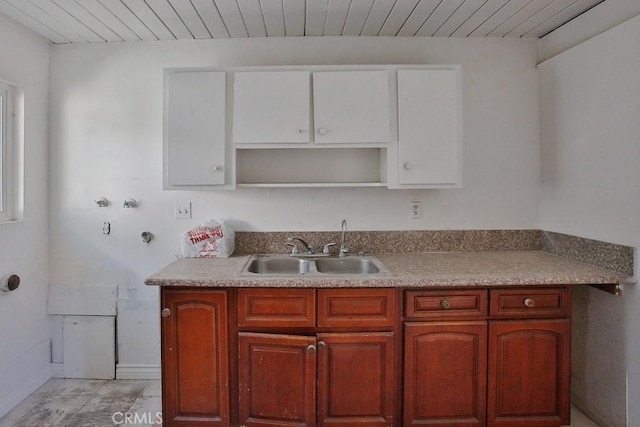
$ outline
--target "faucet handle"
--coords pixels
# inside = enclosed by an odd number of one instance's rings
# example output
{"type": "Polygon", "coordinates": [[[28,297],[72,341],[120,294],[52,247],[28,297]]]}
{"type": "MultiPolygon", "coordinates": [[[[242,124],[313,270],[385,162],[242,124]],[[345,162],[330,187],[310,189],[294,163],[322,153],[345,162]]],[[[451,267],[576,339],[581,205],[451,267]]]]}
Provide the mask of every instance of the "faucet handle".
{"type": "Polygon", "coordinates": [[[284,244],[287,245],[285,246],[291,247],[291,255],[295,255],[298,254],[298,250],[297,246],[293,243],[288,242],[284,244]]]}
{"type": "Polygon", "coordinates": [[[330,247],[334,246],[337,244],[332,242],[333,243],[329,243],[325,245],[324,245],[323,249],[323,253],[328,254],[330,253],[330,247]]]}

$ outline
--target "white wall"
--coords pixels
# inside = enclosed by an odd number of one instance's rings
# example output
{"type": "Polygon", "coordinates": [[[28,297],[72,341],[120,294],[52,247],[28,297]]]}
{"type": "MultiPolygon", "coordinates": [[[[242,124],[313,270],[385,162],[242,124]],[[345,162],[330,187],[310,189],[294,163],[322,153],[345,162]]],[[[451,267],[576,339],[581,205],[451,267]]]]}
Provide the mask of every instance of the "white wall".
{"type": "MultiPolygon", "coordinates": [[[[539,65],[541,96],[540,100],[541,118],[542,186],[539,228],[640,247],[640,86],[637,75],[640,65],[640,44],[632,42],[640,39],[640,17],[636,17],[580,44],[539,65]]],[[[640,426],[640,409],[637,404],[640,394],[640,337],[636,329],[640,322],[640,293],[635,286],[627,286],[622,297],[616,297],[594,290],[581,288],[575,292],[574,310],[577,314],[574,325],[574,372],[573,391],[588,412],[598,416],[603,425],[620,426],[640,426]]]]}
{"type": "Polygon", "coordinates": [[[536,63],[537,40],[476,39],[324,38],[253,39],[62,46],[52,47],[50,227],[51,284],[76,284],[116,283],[120,291],[118,330],[120,367],[130,369],[159,365],[159,331],[157,289],[143,286],[144,278],[173,260],[180,233],[207,217],[228,218],[236,230],[338,230],[343,217],[353,230],[428,229],[502,229],[535,227],[537,219],[539,160],[538,100],[536,63]],[[241,189],[229,192],[162,192],[162,72],[164,67],[259,65],[350,64],[389,63],[462,64],[464,116],[464,187],[453,190],[323,189],[241,189]],[[173,220],[174,201],[192,201],[193,221],[173,220]],[[419,199],[423,201],[422,220],[409,220],[409,201],[419,199]],[[140,232],[148,230],[157,237],[147,246],[140,241],[140,232]],[[139,201],[138,209],[122,209],[123,200],[132,197],[139,201]],[[97,208],[93,201],[102,196],[114,202],[107,208],[97,208]],[[102,222],[109,220],[113,226],[110,236],[102,236],[102,222]]]}
{"type": "Polygon", "coordinates": [[[46,43],[0,16],[0,78],[23,89],[24,97],[24,119],[27,124],[24,136],[24,184],[23,221],[0,224],[0,277],[12,272],[21,276],[21,285],[16,291],[8,293],[0,292],[0,417],[50,377],[49,360],[49,333],[46,312],[48,262],[47,197],[47,106],[49,83],[49,48],[46,43]]]}

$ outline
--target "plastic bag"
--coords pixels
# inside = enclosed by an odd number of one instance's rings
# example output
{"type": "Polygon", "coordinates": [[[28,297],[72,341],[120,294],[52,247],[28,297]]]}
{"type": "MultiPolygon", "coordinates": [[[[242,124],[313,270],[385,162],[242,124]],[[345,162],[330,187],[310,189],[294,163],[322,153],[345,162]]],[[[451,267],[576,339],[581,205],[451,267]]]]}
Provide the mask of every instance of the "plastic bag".
{"type": "Polygon", "coordinates": [[[228,258],[233,252],[235,247],[235,232],[229,227],[222,220],[210,219],[183,233],[181,243],[181,247],[182,257],[228,258]]]}

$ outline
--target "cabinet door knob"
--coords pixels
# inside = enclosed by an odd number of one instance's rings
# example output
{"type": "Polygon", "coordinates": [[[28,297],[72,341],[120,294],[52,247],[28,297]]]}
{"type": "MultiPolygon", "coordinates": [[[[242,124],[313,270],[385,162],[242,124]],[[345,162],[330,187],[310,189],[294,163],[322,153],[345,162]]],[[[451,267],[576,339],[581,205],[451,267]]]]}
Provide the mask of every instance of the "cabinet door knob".
{"type": "Polygon", "coordinates": [[[442,308],[447,309],[451,308],[451,304],[449,300],[445,299],[444,299],[442,300],[441,300],[440,304],[442,308]]]}
{"type": "Polygon", "coordinates": [[[171,310],[168,308],[164,308],[161,312],[161,316],[163,317],[167,317],[171,315],[171,310]]]}
{"type": "Polygon", "coordinates": [[[413,164],[409,162],[405,162],[403,165],[403,168],[406,170],[411,170],[413,168],[413,164]]]}
{"type": "Polygon", "coordinates": [[[326,345],[324,341],[319,341],[317,344],[317,346],[318,350],[322,350],[325,349],[326,345]]]}
{"type": "Polygon", "coordinates": [[[214,172],[218,172],[223,170],[222,166],[213,165],[211,168],[211,171],[214,172]]]}
{"type": "Polygon", "coordinates": [[[535,302],[534,300],[530,298],[526,298],[524,301],[524,305],[529,308],[531,308],[535,306],[535,302]]]}
{"type": "Polygon", "coordinates": [[[325,135],[327,132],[328,131],[324,128],[318,128],[317,133],[320,135],[325,135]]]}
{"type": "Polygon", "coordinates": [[[314,354],[316,351],[316,347],[312,344],[307,347],[307,353],[310,354],[314,354]]]}

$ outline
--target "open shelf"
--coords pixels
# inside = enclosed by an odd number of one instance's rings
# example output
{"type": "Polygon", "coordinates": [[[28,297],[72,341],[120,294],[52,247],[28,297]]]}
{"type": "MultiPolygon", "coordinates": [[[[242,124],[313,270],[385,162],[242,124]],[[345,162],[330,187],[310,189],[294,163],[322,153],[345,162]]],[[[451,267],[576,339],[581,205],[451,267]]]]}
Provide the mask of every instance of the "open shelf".
{"type": "Polygon", "coordinates": [[[303,149],[282,148],[248,149],[236,149],[236,187],[386,187],[386,148],[317,148],[317,146],[311,146],[303,149]]]}

